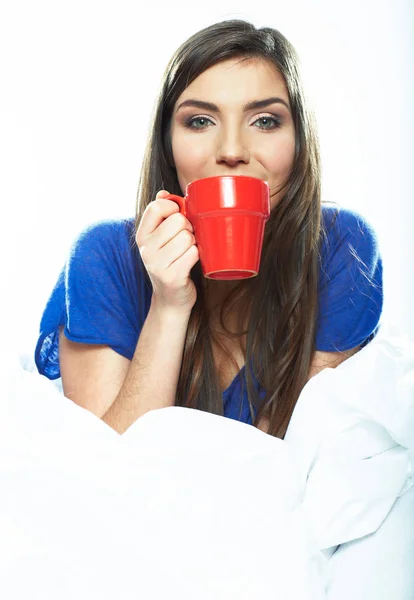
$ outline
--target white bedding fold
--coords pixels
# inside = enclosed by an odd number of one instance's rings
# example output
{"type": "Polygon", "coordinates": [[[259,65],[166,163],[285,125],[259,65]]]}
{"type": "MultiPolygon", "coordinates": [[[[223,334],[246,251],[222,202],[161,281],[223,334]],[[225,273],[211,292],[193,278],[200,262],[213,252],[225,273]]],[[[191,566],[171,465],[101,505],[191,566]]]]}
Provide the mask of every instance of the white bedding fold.
{"type": "MultiPolygon", "coordinates": [[[[198,411],[175,407],[147,413],[121,437],[93,415],[64,398],[47,379],[24,370],[11,354],[2,358],[0,417],[0,572],[0,595],[12,600],[31,598],[54,599],[159,598],[245,600],[268,597],[298,600],[345,599],[333,580],[346,571],[346,552],[341,572],[341,551],[377,536],[394,505],[413,485],[414,421],[414,346],[384,328],[367,347],[335,369],[326,369],[307,383],[299,399],[284,442],[271,437],[250,426],[198,411]]],[[[413,600],[408,581],[400,583],[395,600],[413,600]]],[[[412,537],[401,539],[408,553],[413,551],[412,537]]]]}
{"type": "Polygon", "coordinates": [[[392,335],[384,328],[370,344],[335,369],[326,369],[310,380],[303,390],[292,417],[285,440],[295,458],[302,482],[306,481],[304,506],[309,515],[320,549],[325,549],[369,534],[377,530],[397,498],[414,485],[413,462],[414,438],[414,346],[403,338],[392,335]]]}

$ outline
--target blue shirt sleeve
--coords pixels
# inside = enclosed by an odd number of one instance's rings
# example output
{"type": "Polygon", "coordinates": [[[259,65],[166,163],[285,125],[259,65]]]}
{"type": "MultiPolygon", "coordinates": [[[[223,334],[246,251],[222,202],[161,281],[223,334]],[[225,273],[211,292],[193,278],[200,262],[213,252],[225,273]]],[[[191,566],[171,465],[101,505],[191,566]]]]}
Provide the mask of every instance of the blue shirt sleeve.
{"type": "Polygon", "coordinates": [[[376,234],[367,221],[353,211],[323,206],[322,221],[325,232],[320,249],[319,310],[316,340],[316,350],[333,352],[344,351],[366,344],[377,332],[383,305],[382,259],[379,252],[376,234]]]}
{"type": "Polygon", "coordinates": [[[73,244],[67,261],[59,277],[55,287],[46,305],[40,324],[40,333],[35,352],[35,361],[39,372],[51,379],[60,378],[58,334],[59,326],[64,327],[65,336],[70,340],[81,343],[107,345],[120,354],[131,360],[133,356],[140,332],[149,309],[151,294],[151,287],[133,235],[133,219],[118,221],[103,221],[92,225],[83,231],[73,244]]]}

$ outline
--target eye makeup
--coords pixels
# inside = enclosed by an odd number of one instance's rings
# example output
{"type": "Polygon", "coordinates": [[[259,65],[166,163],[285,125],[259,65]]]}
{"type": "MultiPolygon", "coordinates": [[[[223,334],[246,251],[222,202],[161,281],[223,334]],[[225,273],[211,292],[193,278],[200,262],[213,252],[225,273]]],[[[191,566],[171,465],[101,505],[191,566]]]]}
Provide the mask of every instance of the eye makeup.
{"type": "MultiPolygon", "coordinates": [[[[257,117],[249,126],[256,126],[256,124],[260,123],[263,125],[255,127],[264,131],[272,131],[279,128],[282,124],[282,120],[279,116],[271,114],[265,114],[257,117]]],[[[184,120],[183,124],[185,128],[196,130],[205,130],[210,126],[215,124],[210,117],[202,115],[197,115],[184,120]]]]}

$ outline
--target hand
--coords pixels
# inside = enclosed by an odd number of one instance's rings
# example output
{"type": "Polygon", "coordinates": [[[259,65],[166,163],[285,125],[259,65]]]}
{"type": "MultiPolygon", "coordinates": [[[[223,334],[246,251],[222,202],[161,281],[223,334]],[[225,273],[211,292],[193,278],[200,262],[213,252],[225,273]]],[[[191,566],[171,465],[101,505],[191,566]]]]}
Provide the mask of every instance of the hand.
{"type": "Polygon", "coordinates": [[[190,276],[191,269],[199,259],[199,255],[190,221],[179,212],[179,206],[173,201],[164,198],[170,193],[162,189],[145,210],[136,235],[136,242],[153,287],[153,299],[159,308],[176,308],[186,311],[190,311],[195,303],[197,296],[196,288],[190,276]]]}

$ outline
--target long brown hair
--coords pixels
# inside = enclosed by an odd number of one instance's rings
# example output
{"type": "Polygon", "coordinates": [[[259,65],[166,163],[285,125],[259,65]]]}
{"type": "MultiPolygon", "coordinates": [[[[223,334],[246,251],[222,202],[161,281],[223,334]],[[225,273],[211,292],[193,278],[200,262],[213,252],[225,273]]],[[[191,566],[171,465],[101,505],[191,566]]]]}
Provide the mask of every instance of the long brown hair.
{"type": "MultiPolygon", "coordinates": [[[[299,395],[306,382],[315,344],[320,226],[321,219],[319,146],[313,117],[306,105],[299,74],[298,58],[293,47],[279,31],[265,27],[257,29],[250,23],[239,20],[229,20],[212,25],[195,34],[178,48],[166,68],[151,124],[140,178],[137,201],[136,229],[145,209],[160,189],[166,189],[171,193],[182,195],[172,157],[170,126],[174,105],[185,88],[206,69],[224,60],[257,58],[272,62],[283,76],[287,86],[295,130],[295,155],[292,169],[284,186],[282,199],[273,209],[265,230],[260,270],[258,277],[242,281],[226,298],[221,308],[221,322],[224,327],[224,314],[237,304],[240,314],[250,314],[247,331],[240,331],[239,336],[245,336],[246,382],[252,420],[256,425],[262,414],[269,419],[268,434],[283,438],[299,395]],[[254,384],[253,374],[266,393],[263,401],[254,384]]],[[[222,396],[213,358],[212,334],[200,266],[198,262],[190,272],[197,289],[197,299],[189,320],[175,403],[223,415],[222,396]]]]}

